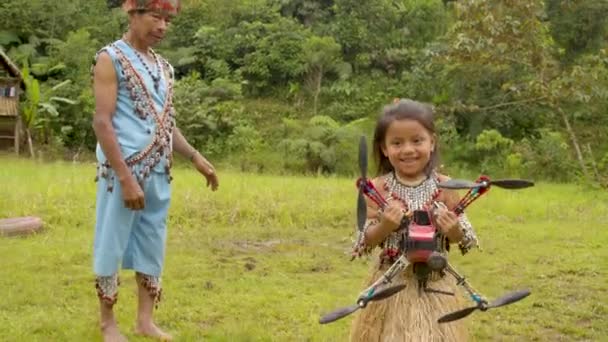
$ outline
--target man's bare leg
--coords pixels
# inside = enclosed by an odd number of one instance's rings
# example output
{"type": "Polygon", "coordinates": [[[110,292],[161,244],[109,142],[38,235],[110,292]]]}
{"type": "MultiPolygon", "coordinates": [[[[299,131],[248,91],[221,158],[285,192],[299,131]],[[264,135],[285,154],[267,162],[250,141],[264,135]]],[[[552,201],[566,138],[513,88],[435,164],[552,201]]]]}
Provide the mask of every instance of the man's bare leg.
{"type": "Polygon", "coordinates": [[[100,314],[101,318],[100,322],[101,326],[101,330],[103,337],[104,342],[126,342],[127,340],[125,336],[121,334],[114,316],[113,309],[113,304],[109,304],[106,300],[100,299],[100,314]]]}
{"type": "Polygon", "coordinates": [[[100,327],[104,342],[122,342],[127,341],[126,337],[120,333],[113,311],[113,307],[117,300],[118,294],[118,287],[120,282],[117,274],[109,276],[97,276],[95,285],[100,304],[100,327]]]}
{"type": "Polygon", "coordinates": [[[156,303],[155,302],[160,290],[160,283],[156,289],[151,289],[149,284],[145,276],[139,273],[136,273],[136,282],[138,285],[138,310],[136,326],[135,330],[137,334],[155,338],[162,341],[172,341],[172,336],[160,329],[153,321],[153,311],[156,303]]]}

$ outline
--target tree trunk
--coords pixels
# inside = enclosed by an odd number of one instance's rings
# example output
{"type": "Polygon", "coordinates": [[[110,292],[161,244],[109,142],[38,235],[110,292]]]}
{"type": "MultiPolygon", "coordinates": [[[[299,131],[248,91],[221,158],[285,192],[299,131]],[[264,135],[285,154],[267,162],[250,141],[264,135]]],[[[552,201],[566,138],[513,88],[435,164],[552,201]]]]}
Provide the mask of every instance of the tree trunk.
{"type": "Polygon", "coordinates": [[[591,146],[588,142],[585,146],[590,159],[592,168],[594,173],[595,178],[598,183],[601,183],[601,179],[594,156],[592,151],[591,146]]]}
{"type": "Polygon", "coordinates": [[[17,116],[16,125],[15,123],[14,142],[14,147],[16,155],[19,156],[20,152],[20,146],[21,134],[20,136],[21,130],[21,120],[20,116],[17,116]]]}
{"type": "Polygon", "coordinates": [[[31,157],[33,158],[35,157],[32,140],[31,137],[31,133],[29,128],[30,127],[26,128],[26,132],[28,144],[29,149],[31,157]]]}
{"type": "Polygon", "coordinates": [[[576,135],[570,124],[569,120],[565,112],[560,107],[556,107],[557,110],[561,115],[567,130],[569,134],[574,148],[576,153],[579,164],[584,175],[587,180],[590,181],[592,180],[590,176],[586,166],[584,160],[576,135]]]}
{"type": "Polygon", "coordinates": [[[313,111],[314,115],[317,115],[318,103],[318,99],[321,89],[322,80],[323,76],[323,68],[324,67],[320,66],[316,73],[315,82],[314,96],[313,103],[313,111]]]}

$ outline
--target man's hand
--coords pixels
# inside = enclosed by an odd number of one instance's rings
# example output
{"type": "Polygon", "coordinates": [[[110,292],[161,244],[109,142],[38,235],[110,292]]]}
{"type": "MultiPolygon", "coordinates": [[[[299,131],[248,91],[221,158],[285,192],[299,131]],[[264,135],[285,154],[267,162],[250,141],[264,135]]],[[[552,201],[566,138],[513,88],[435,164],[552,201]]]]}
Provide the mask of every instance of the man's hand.
{"type": "Polygon", "coordinates": [[[120,181],[125,207],[134,210],[139,210],[143,209],[145,205],[144,194],[140,186],[132,175],[128,175],[125,179],[120,181]]]}
{"type": "Polygon", "coordinates": [[[192,160],[195,167],[201,174],[205,176],[207,182],[207,186],[210,187],[212,191],[216,191],[219,185],[218,177],[212,164],[204,157],[200,153],[196,152],[192,160]]]}

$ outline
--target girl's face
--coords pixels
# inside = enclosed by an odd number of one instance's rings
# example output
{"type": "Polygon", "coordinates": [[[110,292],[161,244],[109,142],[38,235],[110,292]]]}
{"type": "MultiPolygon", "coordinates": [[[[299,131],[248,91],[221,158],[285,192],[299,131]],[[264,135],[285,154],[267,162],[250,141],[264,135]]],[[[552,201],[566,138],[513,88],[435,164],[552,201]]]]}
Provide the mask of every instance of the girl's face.
{"type": "Polygon", "coordinates": [[[417,181],[426,176],[424,170],[431,158],[431,154],[435,147],[435,141],[434,137],[422,124],[415,120],[408,119],[402,120],[395,120],[389,124],[386,133],[382,150],[385,157],[387,157],[390,163],[399,177],[405,180],[412,181],[417,181]]]}

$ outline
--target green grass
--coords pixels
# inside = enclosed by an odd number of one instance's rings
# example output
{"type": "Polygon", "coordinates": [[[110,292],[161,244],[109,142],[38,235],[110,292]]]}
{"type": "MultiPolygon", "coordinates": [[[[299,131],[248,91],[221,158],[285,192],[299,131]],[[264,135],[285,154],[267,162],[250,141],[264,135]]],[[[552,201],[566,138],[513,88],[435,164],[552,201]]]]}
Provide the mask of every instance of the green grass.
{"type": "MultiPolygon", "coordinates": [[[[182,341],[345,341],[352,317],[323,327],[317,323],[320,314],[353,301],[368,273],[369,260],[347,261],[354,230],[355,202],[354,180],[342,178],[280,177],[220,172],[221,186],[217,194],[208,191],[193,170],[179,168],[175,172],[165,273],[163,279],[165,297],[156,314],[159,323],[182,341]]],[[[529,287],[533,294],[522,302],[486,313],[475,313],[467,319],[477,340],[510,341],[599,341],[608,337],[608,193],[574,186],[539,183],[536,187],[518,192],[495,189],[469,209],[469,214],[483,246],[483,252],[474,251],[466,256],[451,255],[453,265],[468,277],[474,287],[491,299],[513,289],[529,287]]],[[[98,340],[97,307],[91,264],[95,198],[94,164],[44,163],[2,156],[0,160],[0,217],[36,215],[44,219],[46,230],[33,236],[0,238],[0,341],[81,341],[98,340]]],[[[135,285],[130,272],[122,272],[123,284],[116,309],[120,325],[133,341],[139,341],[131,333],[135,311],[135,285]]]]}

